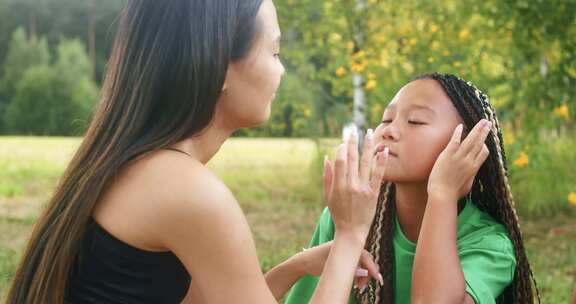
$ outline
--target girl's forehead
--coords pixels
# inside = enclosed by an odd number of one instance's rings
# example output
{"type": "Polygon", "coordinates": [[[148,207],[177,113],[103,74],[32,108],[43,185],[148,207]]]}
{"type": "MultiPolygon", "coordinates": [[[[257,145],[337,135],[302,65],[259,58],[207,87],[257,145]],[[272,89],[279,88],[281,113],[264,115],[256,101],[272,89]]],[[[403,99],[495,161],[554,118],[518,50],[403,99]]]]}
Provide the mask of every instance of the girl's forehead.
{"type": "Polygon", "coordinates": [[[392,108],[397,108],[412,107],[415,105],[428,107],[432,109],[436,112],[440,112],[449,108],[453,108],[453,103],[442,87],[436,80],[430,79],[422,79],[413,81],[402,87],[387,107],[392,108]]]}

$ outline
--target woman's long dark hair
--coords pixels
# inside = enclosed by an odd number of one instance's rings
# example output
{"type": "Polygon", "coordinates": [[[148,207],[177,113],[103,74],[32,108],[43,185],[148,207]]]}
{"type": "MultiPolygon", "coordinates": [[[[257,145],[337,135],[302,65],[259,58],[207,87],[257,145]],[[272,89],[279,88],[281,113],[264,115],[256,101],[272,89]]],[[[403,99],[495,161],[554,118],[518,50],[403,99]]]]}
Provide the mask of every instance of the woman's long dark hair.
{"type": "Polygon", "coordinates": [[[68,277],[79,252],[85,228],[100,197],[124,165],[145,153],[159,150],[198,133],[211,123],[230,62],[246,57],[250,51],[259,29],[257,15],[263,0],[129,0],[127,6],[122,12],[119,29],[108,65],[100,99],[96,107],[93,119],[81,144],[60,180],[55,192],[35,226],[12,283],[6,303],[29,304],[64,303],[68,277]]]}
{"type": "MultiPolygon", "coordinates": [[[[486,212],[505,227],[508,232],[514,248],[516,263],[516,267],[513,281],[496,300],[496,303],[518,303],[525,304],[534,302],[534,292],[540,303],[540,297],[525,250],[512,195],[509,184],[502,132],[494,109],[490,104],[488,97],[471,83],[452,75],[435,73],[420,76],[415,79],[431,79],[437,81],[443,88],[464,121],[465,129],[470,130],[482,119],[486,119],[492,122],[492,129],[486,141],[490,154],[475,178],[471,192],[472,201],[481,210],[486,212]]],[[[391,183],[385,183],[381,187],[376,215],[370,233],[367,245],[367,249],[371,252],[385,277],[385,284],[381,287],[376,284],[370,284],[368,290],[362,294],[355,294],[359,303],[394,303],[393,292],[394,254],[393,245],[395,206],[395,186],[391,183]]]]}

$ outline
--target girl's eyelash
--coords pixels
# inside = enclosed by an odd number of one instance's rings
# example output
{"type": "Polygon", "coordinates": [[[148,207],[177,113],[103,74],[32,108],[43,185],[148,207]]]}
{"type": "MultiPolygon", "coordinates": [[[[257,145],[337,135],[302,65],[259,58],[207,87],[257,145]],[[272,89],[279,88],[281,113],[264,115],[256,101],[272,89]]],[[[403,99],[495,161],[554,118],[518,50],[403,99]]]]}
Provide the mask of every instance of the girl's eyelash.
{"type": "MultiPolygon", "coordinates": [[[[416,125],[424,125],[427,123],[417,121],[409,120],[408,123],[416,125]]],[[[391,120],[383,120],[382,122],[383,124],[390,123],[391,123],[391,120]]]]}

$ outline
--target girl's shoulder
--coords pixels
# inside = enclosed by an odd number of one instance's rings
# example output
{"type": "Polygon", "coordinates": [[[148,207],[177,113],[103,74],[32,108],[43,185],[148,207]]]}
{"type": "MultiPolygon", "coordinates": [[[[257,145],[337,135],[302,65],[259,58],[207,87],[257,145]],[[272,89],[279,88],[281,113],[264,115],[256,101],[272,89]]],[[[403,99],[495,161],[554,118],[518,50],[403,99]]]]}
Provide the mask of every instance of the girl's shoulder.
{"type": "Polygon", "coordinates": [[[467,247],[482,248],[504,251],[513,251],[512,243],[508,232],[505,226],[486,212],[482,210],[472,203],[468,203],[459,218],[457,235],[458,243],[458,247],[463,248],[467,247]]]}

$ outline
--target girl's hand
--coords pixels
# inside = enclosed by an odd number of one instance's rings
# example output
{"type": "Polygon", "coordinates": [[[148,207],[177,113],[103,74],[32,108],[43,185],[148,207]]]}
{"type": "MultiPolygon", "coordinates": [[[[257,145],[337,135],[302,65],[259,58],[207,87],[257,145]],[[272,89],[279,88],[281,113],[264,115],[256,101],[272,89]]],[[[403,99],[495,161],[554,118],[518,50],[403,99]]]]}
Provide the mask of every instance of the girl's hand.
{"type": "Polygon", "coordinates": [[[487,147],[484,143],[491,129],[491,123],[483,118],[469,134],[463,142],[461,142],[462,130],[463,126],[459,125],[455,130],[451,139],[444,151],[439,156],[435,163],[429,178],[428,185],[428,195],[440,195],[445,198],[452,200],[457,200],[467,194],[471,189],[475,176],[482,165],[489,155],[489,151],[487,147]]]}
{"type": "Polygon", "coordinates": [[[374,217],[379,192],[388,159],[388,148],[374,147],[373,130],[369,129],[366,134],[363,150],[363,154],[359,164],[358,147],[358,134],[356,130],[352,131],[347,143],[338,146],[334,167],[329,160],[325,159],[324,182],[325,195],[337,232],[351,232],[362,239],[366,238],[374,217]]]}
{"type": "MultiPolygon", "coordinates": [[[[316,276],[320,276],[324,268],[325,263],[328,257],[333,241],[331,241],[321,245],[304,250],[296,255],[296,258],[299,259],[303,268],[302,272],[309,275],[316,276]]],[[[357,269],[355,278],[356,286],[360,289],[367,285],[370,279],[372,278],[383,284],[383,279],[378,266],[369,252],[363,249],[360,259],[358,269],[357,269]]]]}

